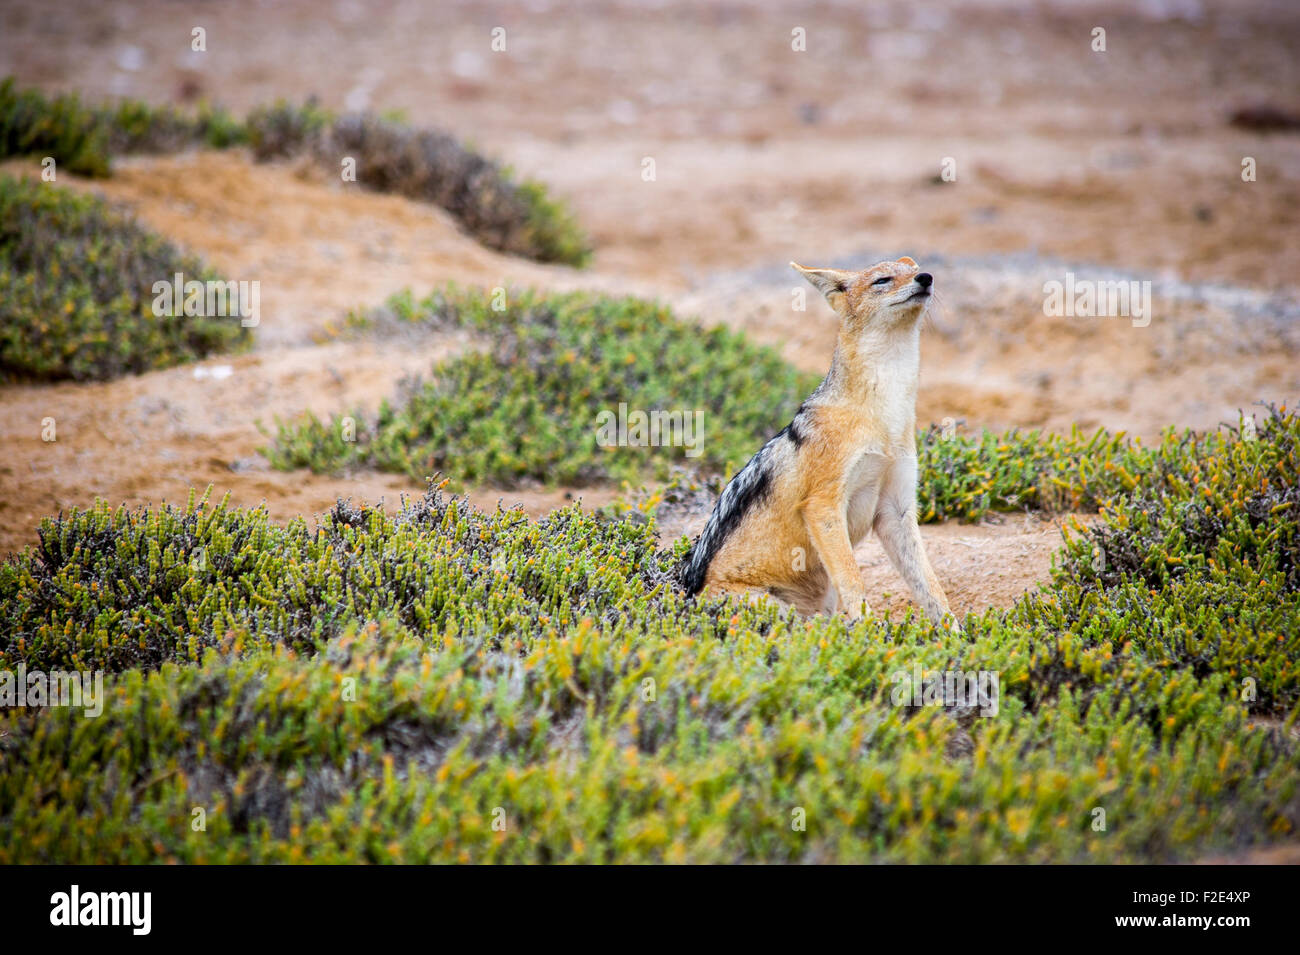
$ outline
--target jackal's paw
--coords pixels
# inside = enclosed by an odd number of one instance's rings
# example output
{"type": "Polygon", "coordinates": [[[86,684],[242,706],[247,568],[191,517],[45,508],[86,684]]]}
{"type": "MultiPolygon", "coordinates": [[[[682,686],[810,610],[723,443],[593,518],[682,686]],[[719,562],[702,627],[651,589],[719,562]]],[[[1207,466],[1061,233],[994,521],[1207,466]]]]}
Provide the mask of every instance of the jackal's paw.
{"type": "Polygon", "coordinates": [[[849,602],[840,609],[840,613],[851,623],[870,617],[872,613],[868,602],[865,600],[853,601],[849,602]]]}

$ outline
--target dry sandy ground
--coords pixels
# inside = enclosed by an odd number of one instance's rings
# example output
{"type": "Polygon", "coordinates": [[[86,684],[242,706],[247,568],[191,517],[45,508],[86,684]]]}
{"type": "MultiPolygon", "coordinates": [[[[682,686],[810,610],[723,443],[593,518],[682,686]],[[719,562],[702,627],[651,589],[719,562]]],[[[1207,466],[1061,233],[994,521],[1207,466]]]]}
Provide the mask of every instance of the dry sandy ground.
{"type": "MultiPolygon", "coordinates": [[[[39,517],[104,497],[114,503],[177,501],[210,483],[241,505],[265,502],[277,520],[327,509],[337,497],[389,501],[422,488],[387,474],[332,478],[270,471],[256,453],[274,416],[374,406],[401,378],[465,343],[341,343],[324,335],[330,323],[405,286],[421,293],[441,283],[579,288],[655,296],[705,320],[745,329],[809,371],[826,368],[836,325],[821,302],[795,312],[788,262],[847,265],[910,253],[934,272],[944,301],[926,338],[918,416],[923,423],[951,418],[965,428],[1104,426],[1154,436],[1166,425],[1213,427],[1259,399],[1293,403],[1300,395],[1300,136],[1239,131],[1226,125],[1233,107],[1264,101],[1300,107],[1300,10],[1285,2],[1096,4],[938,3],[476,3],[160,2],[1,0],[0,72],[48,89],[186,103],[205,96],[235,109],[316,94],[330,108],[400,108],[413,123],[443,126],[544,182],[572,206],[597,243],[594,265],[582,273],[501,256],[475,244],[441,210],[336,182],[304,164],[256,165],[240,152],[126,160],[108,182],[60,181],[110,196],[232,278],[262,282],[262,320],[253,354],[206,363],[231,366],[228,378],[198,377],[188,367],[105,384],[0,387],[0,554],[31,542],[39,517]],[[1042,311],[1043,283],[1066,272],[1153,282],[1153,321],[1048,318],[1042,311]],[[506,26],[507,52],[490,52],[491,28],[506,26]],[[957,181],[935,182],[945,156],[956,160],[957,181]],[[208,52],[189,51],[193,27],[207,29],[208,52]],[[1108,52],[1088,48],[1096,25],[1107,28],[1108,52]],[[40,441],[42,418],[56,418],[58,442],[40,441]],[[1258,181],[1241,181],[1244,156],[1257,160],[1258,181]],[[789,48],[794,28],[806,30],[807,51],[789,48]],[[645,158],[654,159],[655,181],[642,179],[645,158]]],[[[927,527],[927,545],[959,609],[1004,605],[1045,576],[1060,535],[1053,525],[1014,517],[1000,525],[927,527]]],[[[602,489],[474,490],[476,502],[520,502],[537,514],[575,495],[599,505],[616,492],[602,489]]],[[[909,605],[871,543],[858,553],[882,611],[909,605]]]]}

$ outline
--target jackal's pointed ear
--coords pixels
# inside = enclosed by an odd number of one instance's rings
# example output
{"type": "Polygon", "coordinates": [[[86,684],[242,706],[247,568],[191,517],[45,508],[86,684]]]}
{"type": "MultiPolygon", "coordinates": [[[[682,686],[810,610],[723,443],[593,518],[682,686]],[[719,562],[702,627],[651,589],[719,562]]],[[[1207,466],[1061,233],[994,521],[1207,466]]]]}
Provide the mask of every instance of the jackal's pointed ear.
{"type": "Polygon", "coordinates": [[[918,264],[912,258],[907,256],[903,256],[896,261],[901,264],[915,267],[918,264]]]}
{"type": "Polygon", "coordinates": [[[838,311],[845,300],[845,294],[849,284],[855,277],[854,272],[832,269],[814,269],[806,268],[792,261],[791,266],[824,295],[831,306],[838,311]]]}

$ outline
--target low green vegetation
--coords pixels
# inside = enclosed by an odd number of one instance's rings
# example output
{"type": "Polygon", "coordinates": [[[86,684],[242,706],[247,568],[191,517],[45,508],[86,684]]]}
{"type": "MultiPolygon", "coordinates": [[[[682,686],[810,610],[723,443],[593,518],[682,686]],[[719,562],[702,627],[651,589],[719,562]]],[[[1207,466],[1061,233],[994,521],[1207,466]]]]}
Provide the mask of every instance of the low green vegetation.
{"type": "Polygon", "coordinates": [[[1300,754],[1290,730],[1300,712],[1300,417],[1273,409],[1257,428],[1169,436],[1142,456],[1138,481],[1103,500],[1099,525],[1069,533],[1051,581],[1010,608],[967,617],[961,634],[916,621],[800,619],[769,604],[683,597],[670,574],[687,541],[659,550],[652,521],[607,520],[571,507],[534,523],[518,512],[481,513],[436,491],[392,514],[342,503],[320,526],[271,524],[265,513],[192,500],[184,509],[112,510],[105,504],[43,522],[40,545],[0,567],[0,668],[108,670],[104,714],[89,719],[78,708],[8,709],[0,717],[0,862],[591,861],[1181,861],[1291,838],[1300,819],[1300,754]],[[896,705],[900,674],[987,671],[999,679],[997,715],[960,707],[896,705]]]}
{"type": "Polygon", "coordinates": [[[47,156],[54,158],[63,169],[82,175],[104,177],[110,173],[106,134],[93,113],[74,95],[47,97],[36,90],[19,90],[11,76],[0,83],[0,160],[20,156],[41,159],[47,156]]]}
{"type": "Polygon", "coordinates": [[[221,108],[202,103],[193,115],[167,106],[160,107],[129,99],[101,106],[84,105],[76,94],[48,96],[35,89],[20,90],[11,76],[0,83],[0,159],[12,157],[55,158],[58,168],[80,175],[102,178],[111,174],[111,155],[170,152],[201,145],[220,149],[247,142],[248,134],[244,124],[221,108]]]}
{"type": "Polygon", "coordinates": [[[248,136],[255,158],[261,161],[290,158],[311,151],[326,134],[335,121],[335,116],[312,100],[298,106],[282,100],[270,105],[257,108],[250,113],[247,122],[248,136]]]}
{"type": "Polygon", "coordinates": [[[356,181],[378,191],[433,203],[450,212],[477,240],[490,248],[544,262],[555,262],[580,267],[588,263],[591,252],[589,242],[566,207],[549,196],[543,184],[530,180],[518,181],[511,171],[474,151],[442,131],[408,127],[404,122],[370,114],[354,114],[337,117],[310,104],[302,107],[280,103],[250,115],[249,128],[255,156],[263,160],[310,153],[337,175],[345,157],[354,160],[356,181]]]}
{"type": "Polygon", "coordinates": [[[201,146],[219,149],[248,144],[259,160],[311,155],[338,175],[345,156],[355,161],[356,181],[368,187],[438,204],[457,218],[476,239],[491,248],[541,261],[584,266],[591,256],[590,244],[568,209],[535,180],[519,180],[510,170],[468,148],[447,134],[435,130],[413,129],[396,120],[363,113],[337,117],[310,101],[299,106],[282,102],[255,110],[243,121],[222,109],[204,103],[193,113],[132,99],[91,107],[74,94],[48,96],[34,89],[20,90],[10,77],[0,84],[0,159],[16,156],[56,159],[59,168],[81,175],[102,177],[110,175],[112,155],[163,153],[201,146]]]}
{"type": "Polygon", "coordinates": [[[0,176],[0,380],[106,379],[190,361],[244,346],[250,337],[238,317],[154,315],[154,282],[172,281],[176,272],[199,282],[217,278],[203,264],[94,197],[80,196],[44,182],[0,176]]]}
{"type": "Polygon", "coordinates": [[[170,153],[196,147],[223,149],[246,144],[250,134],[247,126],[232,114],[219,107],[202,102],[193,114],[170,106],[154,106],[138,100],[125,100],[96,109],[96,114],[105,129],[108,151],[113,155],[170,153]]]}
{"type": "Polygon", "coordinates": [[[371,467],[408,475],[418,480],[440,473],[456,482],[517,486],[521,483],[580,484],[665,476],[674,461],[714,470],[746,457],[769,435],[772,421],[791,416],[818,379],[796,372],[771,349],[754,346],[742,336],[719,327],[707,330],[675,318],[666,307],[652,302],[587,295],[492,294],[452,288],[417,302],[406,292],[374,314],[352,317],[352,328],[390,335],[421,328],[463,331],[480,336],[480,345],[434,367],[429,378],[403,382],[399,396],[373,414],[361,409],[323,421],[313,415],[280,425],[268,455],[276,467],[335,471],[351,467],[371,467]],[[600,443],[601,411],[618,418],[621,404],[631,412],[678,412],[683,434],[700,424],[695,458],[684,444],[637,447],[600,443]]]}

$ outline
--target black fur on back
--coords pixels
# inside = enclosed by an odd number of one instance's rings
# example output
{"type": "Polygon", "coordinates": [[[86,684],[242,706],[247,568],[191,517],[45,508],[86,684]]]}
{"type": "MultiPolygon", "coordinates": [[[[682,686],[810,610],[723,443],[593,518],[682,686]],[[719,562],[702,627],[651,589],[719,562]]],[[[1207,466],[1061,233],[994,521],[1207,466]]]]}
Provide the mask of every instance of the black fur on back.
{"type": "Polygon", "coordinates": [[[783,440],[789,440],[797,451],[806,441],[813,411],[809,406],[828,386],[829,376],[798,409],[790,423],[766,442],[724,488],[704,529],[680,564],[680,580],[687,594],[693,596],[702,590],[712,560],[749,511],[764,501],[771,492],[773,478],[772,467],[773,449],[783,440]]]}
{"type": "Polygon", "coordinates": [[[704,529],[685,558],[685,565],[682,575],[682,584],[687,594],[693,596],[702,590],[712,560],[749,511],[766,499],[772,488],[772,449],[782,440],[789,439],[798,447],[803,441],[803,435],[797,431],[793,422],[770,439],[726,485],[704,529]]]}
{"type": "Polygon", "coordinates": [[[806,402],[801,404],[793,419],[776,437],[786,434],[798,449],[806,439],[803,429],[801,419],[804,415],[805,410],[807,406],[806,402]]]}

